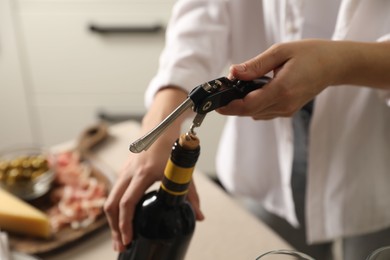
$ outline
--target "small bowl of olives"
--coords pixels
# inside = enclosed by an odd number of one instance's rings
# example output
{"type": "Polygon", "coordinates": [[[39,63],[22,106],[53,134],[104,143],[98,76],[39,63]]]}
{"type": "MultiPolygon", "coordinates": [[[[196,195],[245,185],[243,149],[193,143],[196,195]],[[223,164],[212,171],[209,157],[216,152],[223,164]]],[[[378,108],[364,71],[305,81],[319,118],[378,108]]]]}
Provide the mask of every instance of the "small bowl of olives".
{"type": "Polygon", "coordinates": [[[55,163],[52,155],[46,149],[30,147],[32,148],[21,148],[9,149],[6,151],[0,152],[0,187],[8,191],[18,197],[24,200],[33,200],[47,193],[51,187],[55,176],[54,165],[55,163]]]}

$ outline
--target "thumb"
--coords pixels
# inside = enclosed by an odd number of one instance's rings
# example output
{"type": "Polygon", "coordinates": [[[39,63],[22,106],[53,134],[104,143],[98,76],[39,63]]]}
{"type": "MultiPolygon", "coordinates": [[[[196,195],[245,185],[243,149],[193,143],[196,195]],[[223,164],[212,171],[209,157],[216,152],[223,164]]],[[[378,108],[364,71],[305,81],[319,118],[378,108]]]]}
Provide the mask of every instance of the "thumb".
{"type": "Polygon", "coordinates": [[[231,65],[229,72],[229,78],[235,78],[243,80],[252,80],[260,77],[278,68],[284,64],[288,60],[287,56],[282,55],[283,52],[279,50],[283,47],[277,47],[273,46],[257,56],[251,59],[239,64],[235,64],[231,65]]]}

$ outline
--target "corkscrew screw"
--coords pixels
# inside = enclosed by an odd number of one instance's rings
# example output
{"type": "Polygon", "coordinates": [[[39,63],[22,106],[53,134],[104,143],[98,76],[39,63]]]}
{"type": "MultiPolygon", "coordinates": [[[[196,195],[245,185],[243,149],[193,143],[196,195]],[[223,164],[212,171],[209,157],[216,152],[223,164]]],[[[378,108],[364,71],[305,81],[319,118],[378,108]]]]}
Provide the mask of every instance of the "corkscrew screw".
{"type": "Polygon", "coordinates": [[[178,118],[183,113],[190,108],[196,113],[189,131],[193,134],[195,134],[194,128],[200,127],[207,113],[221,107],[225,106],[233,100],[242,98],[252,91],[262,87],[270,81],[269,77],[265,76],[251,81],[244,81],[235,79],[231,80],[225,77],[220,78],[206,82],[194,88],[189,94],[186,100],[182,103],[158,125],[146,134],[132,143],[130,145],[129,150],[134,153],[139,153],[142,151],[146,151],[158,138],[172,122],[178,118]]]}

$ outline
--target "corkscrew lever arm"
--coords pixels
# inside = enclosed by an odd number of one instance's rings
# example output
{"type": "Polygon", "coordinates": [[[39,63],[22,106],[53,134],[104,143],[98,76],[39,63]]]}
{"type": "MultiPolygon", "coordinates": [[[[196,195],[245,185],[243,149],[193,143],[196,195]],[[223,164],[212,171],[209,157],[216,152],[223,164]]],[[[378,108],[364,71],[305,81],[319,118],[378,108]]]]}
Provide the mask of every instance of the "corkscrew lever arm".
{"type": "Polygon", "coordinates": [[[171,125],[173,121],[177,118],[189,108],[192,107],[193,103],[191,99],[188,98],[180,105],[158,125],[146,134],[132,143],[130,145],[129,150],[134,153],[139,153],[148,149],[158,138],[165,130],[167,127],[171,125]]]}
{"type": "Polygon", "coordinates": [[[193,109],[197,114],[193,120],[190,130],[191,133],[195,134],[194,129],[196,127],[200,127],[207,113],[216,109],[222,107],[226,105],[235,99],[240,99],[246,96],[250,92],[257,89],[262,87],[272,79],[264,75],[263,77],[251,81],[233,80],[229,80],[228,78],[224,77],[208,82],[215,86],[219,86],[218,90],[211,93],[206,97],[196,104],[193,109]]]}
{"type": "Polygon", "coordinates": [[[226,105],[233,100],[243,98],[250,92],[263,86],[269,82],[270,78],[264,77],[251,81],[231,80],[225,77],[206,82],[194,88],[189,94],[186,100],[181,104],[158,125],[146,134],[132,143],[130,145],[129,150],[134,153],[139,153],[148,149],[158,138],[165,130],[175,120],[190,107],[192,107],[193,111],[197,113],[193,121],[193,125],[191,127],[191,132],[196,127],[200,126],[206,114],[209,112],[226,105]]]}

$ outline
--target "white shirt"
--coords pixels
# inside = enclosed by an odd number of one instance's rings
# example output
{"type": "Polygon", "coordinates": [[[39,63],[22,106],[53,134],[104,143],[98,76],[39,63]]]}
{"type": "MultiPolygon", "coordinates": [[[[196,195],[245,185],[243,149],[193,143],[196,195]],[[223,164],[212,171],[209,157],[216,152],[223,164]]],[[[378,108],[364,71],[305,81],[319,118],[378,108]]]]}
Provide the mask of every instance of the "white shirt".
{"type": "MultiPolygon", "coordinates": [[[[257,55],[275,43],[308,37],[315,38],[332,38],[339,40],[375,41],[381,38],[386,39],[390,32],[390,0],[343,0],[340,7],[339,0],[262,0],[183,0],[175,5],[167,32],[166,46],[160,58],[160,66],[146,93],[146,103],[150,104],[156,91],[163,86],[174,85],[190,90],[201,83],[218,77],[227,65],[244,61],[257,55]]],[[[308,238],[309,242],[327,241],[342,236],[362,234],[390,226],[390,108],[385,104],[390,92],[361,87],[336,86],[328,88],[317,97],[310,132],[309,160],[306,214],[308,238]]],[[[219,179],[230,192],[251,197],[263,202],[267,209],[286,218],[292,225],[297,225],[290,185],[293,150],[291,118],[279,118],[267,121],[256,121],[246,117],[228,117],[221,140],[217,161],[219,179]]]]}

